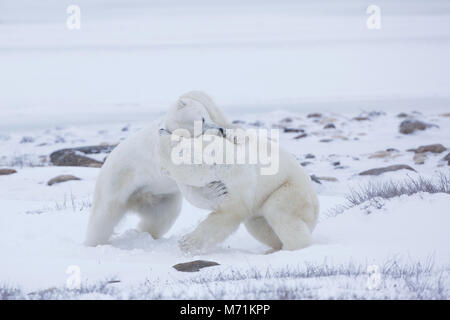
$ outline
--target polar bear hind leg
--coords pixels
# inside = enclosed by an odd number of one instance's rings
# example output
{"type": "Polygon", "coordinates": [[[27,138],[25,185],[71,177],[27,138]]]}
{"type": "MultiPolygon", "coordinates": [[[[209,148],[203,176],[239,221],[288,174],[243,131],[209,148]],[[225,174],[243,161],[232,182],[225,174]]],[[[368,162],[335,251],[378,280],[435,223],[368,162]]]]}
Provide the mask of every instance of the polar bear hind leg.
{"type": "Polygon", "coordinates": [[[122,204],[117,201],[111,201],[105,204],[99,204],[99,201],[94,201],[94,206],[92,214],[90,215],[85,240],[85,245],[90,246],[95,246],[100,245],[107,244],[110,236],[112,235],[114,228],[124,216],[127,210],[126,206],[122,204]]]}
{"type": "Polygon", "coordinates": [[[298,194],[301,194],[296,186],[289,182],[285,182],[281,187],[274,191],[261,207],[261,213],[266,219],[268,223],[282,243],[282,250],[297,250],[307,247],[311,242],[312,229],[314,228],[317,215],[317,209],[316,205],[298,194]]]}
{"type": "Polygon", "coordinates": [[[149,192],[140,192],[131,196],[128,202],[128,206],[130,210],[137,212],[140,218],[138,229],[143,232],[148,232],[155,239],[161,238],[171,227],[175,222],[181,210],[182,200],[181,193],[178,192],[174,193],[159,195],[154,195],[149,192]]]}
{"type": "Polygon", "coordinates": [[[281,250],[283,244],[277,235],[264,217],[260,216],[255,217],[248,218],[244,223],[248,231],[253,237],[259,241],[275,250],[281,250]]]}

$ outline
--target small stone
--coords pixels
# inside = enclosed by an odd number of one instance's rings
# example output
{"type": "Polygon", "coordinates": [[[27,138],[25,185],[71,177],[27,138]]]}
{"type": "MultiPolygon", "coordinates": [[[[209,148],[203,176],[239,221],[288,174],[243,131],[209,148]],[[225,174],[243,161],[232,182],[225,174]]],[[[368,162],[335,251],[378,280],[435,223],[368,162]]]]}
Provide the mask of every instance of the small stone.
{"type": "Polygon", "coordinates": [[[444,113],[446,114],[442,114],[441,116],[446,117],[450,117],[450,113],[444,113]]]}
{"type": "Polygon", "coordinates": [[[198,272],[200,269],[219,265],[219,263],[212,261],[200,260],[197,260],[193,261],[184,263],[180,263],[173,266],[172,267],[178,271],[183,272],[198,272]]]}
{"type": "Polygon", "coordinates": [[[332,165],[335,166],[339,166],[341,164],[340,161],[335,161],[337,162],[333,162],[332,165]]]}
{"type": "Polygon", "coordinates": [[[326,125],[325,124],[324,129],[334,129],[337,127],[332,123],[330,123],[326,125]]]}
{"type": "Polygon", "coordinates": [[[396,117],[401,118],[405,118],[409,117],[409,115],[403,112],[396,115],[398,116],[396,117]]]}
{"type": "Polygon", "coordinates": [[[432,126],[432,125],[416,120],[406,120],[402,121],[399,128],[399,132],[403,134],[410,134],[414,132],[419,130],[422,131],[432,126]]]}
{"type": "Polygon", "coordinates": [[[321,118],[322,116],[322,114],[320,113],[311,113],[307,115],[307,118],[321,118]]]}
{"type": "Polygon", "coordinates": [[[303,129],[295,128],[284,128],[284,132],[287,133],[297,133],[304,132],[304,130],[303,129]]]}
{"type": "Polygon", "coordinates": [[[426,157],[427,156],[423,153],[419,153],[415,154],[413,159],[415,164],[417,165],[421,165],[425,163],[426,157]]]}
{"type": "Polygon", "coordinates": [[[293,138],[295,139],[299,139],[307,137],[307,134],[305,133],[303,133],[295,137],[293,138]]]}
{"type": "Polygon", "coordinates": [[[366,121],[370,119],[368,117],[358,116],[359,117],[354,117],[353,120],[360,121],[366,121]]]}
{"type": "Polygon", "coordinates": [[[309,165],[313,163],[309,161],[304,161],[306,162],[302,162],[299,164],[302,164],[300,165],[304,167],[309,165]]]}
{"type": "Polygon", "coordinates": [[[3,175],[8,175],[12,174],[17,173],[17,171],[13,169],[5,168],[1,169],[3,168],[0,168],[0,176],[3,175]]]}
{"type": "Polygon", "coordinates": [[[260,127],[264,126],[264,123],[260,121],[256,121],[252,123],[249,123],[249,125],[253,126],[260,127]]]}
{"type": "Polygon", "coordinates": [[[317,179],[321,181],[336,182],[338,181],[338,179],[334,177],[329,177],[323,176],[325,177],[317,177],[317,179]]]}
{"type": "Polygon", "coordinates": [[[382,174],[386,172],[389,172],[396,171],[404,169],[416,172],[413,168],[407,165],[393,165],[391,166],[379,168],[376,168],[359,173],[359,175],[373,175],[377,176],[382,174]]]}
{"type": "Polygon", "coordinates": [[[82,180],[81,179],[75,176],[71,175],[60,175],[50,179],[47,183],[47,185],[52,186],[52,185],[68,181],[78,180],[82,180]]]}
{"type": "Polygon", "coordinates": [[[315,155],[313,154],[306,154],[305,157],[307,159],[314,159],[315,157],[315,155]]]}
{"type": "Polygon", "coordinates": [[[288,117],[287,117],[283,119],[279,122],[287,123],[291,123],[293,121],[292,118],[288,117]]]}
{"type": "Polygon", "coordinates": [[[416,153],[424,153],[428,152],[435,153],[441,153],[448,149],[441,144],[433,144],[431,145],[420,146],[419,148],[415,149],[410,149],[410,150],[415,152],[416,153]]]}
{"type": "Polygon", "coordinates": [[[245,124],[245,121],[239,120],[234,120],[233,119],[232,124],[245,124]]]}
{"type": "Polygon", "coordinates": [[[22,137],[21,141],[19,142],[23,144],[24,143],[30,143],[34,142],[34,138],[29,136],[26,136],[22,137]]]}
{"type": "Polygon", "coordinates": [[[323,139],[319,140],[319,142],[327,143],[333,141],[332,139],[323,139]]]}

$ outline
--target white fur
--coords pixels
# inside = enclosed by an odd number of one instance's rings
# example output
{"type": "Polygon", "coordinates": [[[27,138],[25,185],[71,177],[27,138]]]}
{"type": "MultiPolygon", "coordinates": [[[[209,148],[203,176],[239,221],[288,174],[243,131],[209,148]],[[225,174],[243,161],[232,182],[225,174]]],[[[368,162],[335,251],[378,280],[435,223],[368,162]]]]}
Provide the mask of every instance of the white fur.
{"type": "Polygon", "coordinates": [[[193,91],[182,95],[169,111],[165,119],[155,121],[146,128],[119,144],[108,157],[101,169],[96,184],[92,211],[89,219],[85,241],[85,245],[94,246],[107,243],[116,225],[128,211],[134,211],[138,213],[141,219],[139,226],[140,230],[148,232],[155,238],[163,236],[170,228],[177,218],[181,210],[182,196],[175,182],[169,177],[162,175],[159,154],[159,130],[163,127],[172,130],[183,128],[193,131],[193,122],[205,120],[224,126],[228,123],[226,119],[210,98],[202,92],[193,91]]]}
{"type": "MultiPolygon", "coordinates": [[[[202,204],[213,211],[193,232],[184,237],[180,244],[185,251],[201,251],[221,242],[238,228],[240,224],[244,223],[249,233],[261,242],[275,249],[295,250],[303,248],[309,245],[311,241],[311,234],[317,222],[319,207],[318,200],[309,176],[304,171],[293,156],[281,148],[279,157],[280,163],[278,172],[273,175],[261,175],[259,165],[239,164],[173,164],[171,157],[171,150],[176,145],[168,135],[161,136],[161,161],[163,166],[177,182],[186,199],[196,205],[202,204]],[[205,193],[204,186],[208,181],[220,181],[226,188],[228,192],[225,196],[221,193],[205,193]],[[216,196],[216,201],[210,200],[211,195],[216,196]],[[201,201],[202,196],[208,198],[201,201]]],[[[234,144],[228,140],[224,139],[225,143],[234,144]]]]}

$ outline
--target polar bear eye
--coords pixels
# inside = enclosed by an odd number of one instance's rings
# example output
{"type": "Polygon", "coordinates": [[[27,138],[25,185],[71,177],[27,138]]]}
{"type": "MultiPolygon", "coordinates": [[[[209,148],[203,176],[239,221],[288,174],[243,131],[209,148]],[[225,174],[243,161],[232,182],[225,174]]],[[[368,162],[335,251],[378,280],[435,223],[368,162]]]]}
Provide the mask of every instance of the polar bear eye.
{"type": "Polygon", "coordinates": [[[202,122],[204,125],[205,122],[205,118],[202,118],[202,122]]]}

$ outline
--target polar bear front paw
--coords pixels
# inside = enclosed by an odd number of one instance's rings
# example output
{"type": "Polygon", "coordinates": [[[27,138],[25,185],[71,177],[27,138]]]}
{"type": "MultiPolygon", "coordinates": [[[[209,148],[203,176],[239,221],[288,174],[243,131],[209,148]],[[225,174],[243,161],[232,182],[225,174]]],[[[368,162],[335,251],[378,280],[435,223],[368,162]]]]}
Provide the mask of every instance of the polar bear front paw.
{"type": "Polygon", "coordinates": [[[204,242],[193,234],[192,233],[183,237],[179,242],[179,246],[182,251],[186,253],[197,253],[201,252],[204,246],[204,242]]]}

